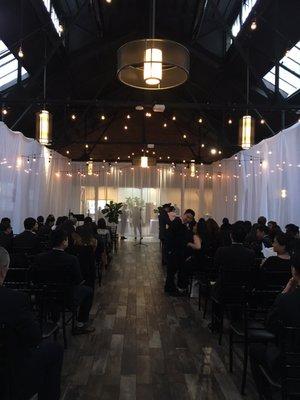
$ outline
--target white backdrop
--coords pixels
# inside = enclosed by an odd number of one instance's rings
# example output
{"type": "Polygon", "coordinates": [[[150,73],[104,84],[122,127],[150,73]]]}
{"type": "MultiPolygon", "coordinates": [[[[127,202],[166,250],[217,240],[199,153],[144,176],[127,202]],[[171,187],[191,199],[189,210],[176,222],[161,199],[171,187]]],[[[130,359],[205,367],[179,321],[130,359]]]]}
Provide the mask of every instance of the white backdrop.
{"type": "Polygon", "coordinates": [[[219,223],[226,216],[232,221],[239,219],[254,221],[261,215],[266,216],[268,220],[275,220],[283,227],[290,222],[300,225],[300,208],[298,202],[300,194],[300,122],[263,141],[248,150],[243,151],[228,159],[213,163],[212,168],[212,206],[213,214],[219,223]],[[286,197],[282,197],[285,193],[286,197]]]}
{"type": "Polygon", "coordinates": [[[11,218],[14,231],[17,233],[23,230],[23,220],[29,216],[37,217],[39,215],[45,215],[51,212],[57,215],[65,214],[69,208],[69,204],[71,185],[70,177],[61,174],[57,171],[65,170],[69,160],[55,152],[52,152],[52,158],[49,150],[34,140],[26,138],[22,133],[12,131],[2,122],[0,122],[0,217],[7,217],[11,218]]]}
{"type": "Polygon", "coordinates": [[[94,163],[92,176],[88,176],[86,164],[74,162],[70,165],[67,158],[42,146],[34,140],[26,138],[19,132],[13,132],[0,121],[0,218],[7,216],[11,218],[15,233],[21,231],[23,220],[28,216],[46,215],[52,212],[55,216],[67,214],[70,209],[74,212],[86,211],[93,203],[95,210],[107,200],[123,201],[128,197],[141,197],[147,203],[157,206],[166,202],[176,203],[181,212],[184,208],[194,208],[198,217],[210,213],[219,223],[225,215],[232,221],[239,219],[255,221],[259,215],[265,215],[269,220],[273,219],[283,226],[289,222],[300,224],[300,209],[298,202],[300,191],[300,122],[270,138],[265,140],[246,151],[242,151],[233,157],[209,165],[197,166],[196,177],[190,178],[190,170],[179,164],[174,169],[169,165],[160,165],[147,169],[143,169],[122,163],[109,165],[100,163],[94,163]]]}

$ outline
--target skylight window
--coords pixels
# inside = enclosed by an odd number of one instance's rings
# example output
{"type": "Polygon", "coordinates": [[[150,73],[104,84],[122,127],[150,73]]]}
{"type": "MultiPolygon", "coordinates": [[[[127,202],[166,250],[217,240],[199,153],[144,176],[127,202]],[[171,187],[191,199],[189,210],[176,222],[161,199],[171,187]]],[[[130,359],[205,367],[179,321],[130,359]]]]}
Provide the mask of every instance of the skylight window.
{"type": "Polygon", "coordinates": [[[44,4],[46,9],[50,15],[50,17],[52,21],[54,27],[59,36],[61,36],[63,31],[62,26],[57,15],[51,0],[42,0],[44,4]]]}
{"type": "MultiPolygon", "coordinates": [[[[300,40],[292,49],[288,51],[286,55],[280,60],[279,64],[279,89],[285,93],[286,97],[289,97],[300,89],[300,40]]],[[[273,85],[275,90],[275,66],[262,78],[273,85]]]]}
{"type": "Polygon", "coordinates": [[[257,2],[259,0],[243,0],[240,12],[233,24],[231,30],[232,35],[235,37],[238,35],[243,25],[247,19],[251,12],[254,6],[257,2]]]}
{"type": "MultiPolygon", "coordinates": [[[[4,90],[9,87],[17,83],[18,75],[18,61],[3,42],[0,39],[0,90],[4,90]]],[[[21,67],[21,79],[23,80],[27,78],[28,74],[25,68],[21,67]]]]}

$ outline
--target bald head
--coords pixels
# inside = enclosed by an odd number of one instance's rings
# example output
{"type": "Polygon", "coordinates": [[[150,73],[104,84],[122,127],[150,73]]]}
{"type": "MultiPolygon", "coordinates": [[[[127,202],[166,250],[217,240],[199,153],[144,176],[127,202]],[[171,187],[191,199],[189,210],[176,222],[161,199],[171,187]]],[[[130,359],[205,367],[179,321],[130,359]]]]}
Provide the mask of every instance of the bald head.
{"type": "Polygon", "coordinates": [[[0,283],[1,285],[4,281],[6,276],[10,261],[9,252],[8,254],[7,250],[2,247],[0,247],[0,283]]]}

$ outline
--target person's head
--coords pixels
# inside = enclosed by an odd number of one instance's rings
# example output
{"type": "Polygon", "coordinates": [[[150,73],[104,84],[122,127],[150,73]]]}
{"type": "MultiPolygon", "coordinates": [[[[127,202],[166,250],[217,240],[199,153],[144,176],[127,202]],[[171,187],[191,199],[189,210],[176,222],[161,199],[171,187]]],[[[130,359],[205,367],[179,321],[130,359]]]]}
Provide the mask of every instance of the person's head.
{"type": "Polygon", "coordinates": [[[93,235],[89,227],[82,226],[82,228],[79,233],[79,234],[81,238],[83,243],[86,244],[90,244],[91,240],[93,239],[93,235]]]}
{"type": "Polygon", "coordinates": [[[286,234],[291,237],[296,238],[300,237],[299,236],[299,227],[297,225],[293,224],[288,224],[285,226],[286,232],[286,234]]]}
{"type": "Polygon", "coordinates": [[[93,224],[92,223],[93,221],[91,217],[88,216],[84,218],[84,224],[87,225],[93,224]]]}
{"type": "Polygon", "coordinates": [[[42,216],[38,216],[37,219],[38,224],[43,224],[44,222],[44,217],[42,216]]]}
{"type": "Polygon", "coordinates": [[[5,234],[10,235],[12,231],[12,229],[11,225],[9,221],[5,221],[0,223],[0,227],[1,231],[5,234]]]}
{"type": "Polygon", "coordinates": [[[99,229],[106,229],[107,227],[106,222],[104,218],[100,218],[99,220],[98,218],[98,222],[97,225],[99,229]]]}
{"type": "Polygon", "coordinates": [[[175,207],[171,206],[169,206],[168,209],[167,213],[169,218],[171,222],[176,218],[176,212],[175,207]]]}
{"type": "Polygon", "coordinates": [[[244,224],[242,221],[238,221],[231,226],[231,231],[230,233],[232,241],[236,243],[242,243],[245,241],[246,233],[245,229],[244,224]]]}
{"type": "Polygon", "coordinates": [[[63,223],[67,220],[68,220],[68,217],[66,216],[59,216],[56,221],[56,227],[61,227],[63,223]]]}
{"type": "Polygon", "coordinates": [[[264,216],[260,216],[257,221],[258,224],[261,225],[266,225],[267,221],[267,220],[264,216]]]}
{"type": "Polygon", "coordinates": [[[200,218],[197,224],[197,233],[202,240],[204,240],[204,239],[206,235],[206,223],[204,218],[200,218]]]}
{"type": "Polygon", "coordinates": [[[219,227],[216,221],[212,218],[208,218],[206,221],[206,226],[207,232],[210,238],[215,237],[219,232],[219,227]]]}
{"type": "Polygon", "coordinates": [[[290,251],[290,239],[287,235],[283,233],[280,233],[276,235],[273,242],[273,250],[279,255],[285,254],[286,253],[290,251]]]}
{"type": "Polygon", "coordinates": [[[264,240],[262,239],[269,234],[269,228],[265,225],[259,225],[256,230],[256,236],[257,240],[262,241],[260,240],[264,240]]]}
{"type": "Polygon", "coordinates": [[[10,218],[6,217],[3,217],[1,220],[0,224],[2,225],[2,223],[7,223],[11,224],[11,222],[10,218]]]}
{"type": "Polygon", "coordinates": [[[24,226],[25,230],[35,231],[36,230],[38,225],[37,226],[37,222],[34,218],[30,217],[24,220],[24,226]]]}
{"type": "Polygon", "coordinates": [[[225,217],[224,217],[222,221],[223,225],[229,225],[229,219],[225,217]]]}
{"type": "Polygon", "coordinates": [[[162,206],[163,210],[167,211],[165,212],[170,212],[171,204],[172,203],[167,203],[162,206]]]}
{"type": "Polygon", "coordinates": [[[5,249],[2,247],[0,247],[0,285],[2,285],[4,281],[9,267],[10,259],[9,254],[6,249],[5,249]]]}
{"type": "Polygon", "coordinates": [[[46,220],[45,225],[50,226],[50,227],[54,226],[55,220],[54,216],[50,215],[49,215],[46,220]]]}
{"type": "Polygon", "coordinates": [[[267,224],[267,225],[270,230],[274,230],[277,226],[277,223],[274,221],[269,221],[267,224]]]}
{"type": "Polygon", "coordinates": [[[195,212],[191,209],[187,209],[183,215],[182,219],[184,223],[190,223],[194,220],[195,216],[195,212]]]}
{"type": "Polygon", "coordinates": [[[54,231],[52,231],[50,239],[51,246],[54,248],[58,248],[63,250],[67,248],[68,246],[68,235],[66,231],[62,229],[57,229],[54,231]]]}
{"type": "Polygon", "coordinates": [[[293,278],[300,284],[300,251],[298,251],[294,253],[291,258],[291,265],[292,265],[291,269],[293,278]]]}
{"type": "Polygon", "coordinates": [[[245,222],[244,220],[244,227],[247,234],[251,231],[252,225],[251,221],[246,220],[245,222]]]}

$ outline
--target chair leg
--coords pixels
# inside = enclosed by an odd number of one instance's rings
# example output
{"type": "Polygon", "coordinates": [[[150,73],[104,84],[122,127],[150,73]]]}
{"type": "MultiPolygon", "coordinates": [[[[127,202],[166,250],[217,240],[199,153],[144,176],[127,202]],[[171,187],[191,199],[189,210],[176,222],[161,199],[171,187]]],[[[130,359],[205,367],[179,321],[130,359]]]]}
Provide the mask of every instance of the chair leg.
{"type": "Polygon", "coordinates": [[[64,348],[67,349],[68,347],[66,331],[66,325],[65,314],[65,310],[63,310],[62,313],[62,324],[63,334],[64,348]]]}
{"type": "Polygon", "coordinates": [[[222,308],[220,318],[220,325],[219,330],[220,328],[219,340],[218,342],[220,346],[222,343],[223,331],[224,315],[224,311],[222,308]]]}
{"type": "Polygon", "coordinates": [[[241,394],[245,394],[245,390],[247,374],[248,355],[248,344],[246,340],[245,339],[244,346],[244,352],[243,369],[242,381],[241,388],[241,394]]]}
{"type": "Polygon", "coordinates": [[[208,294],[205,298],[204,306],[203,315],[203,319],[207,318],[206,317],[208,304],[208,294]]]}
{"type": "Polygon", "coordinates": [[[229,336],[229,370],[232,374],[233,370],[233,333],[231,329],[229,336]]]}

